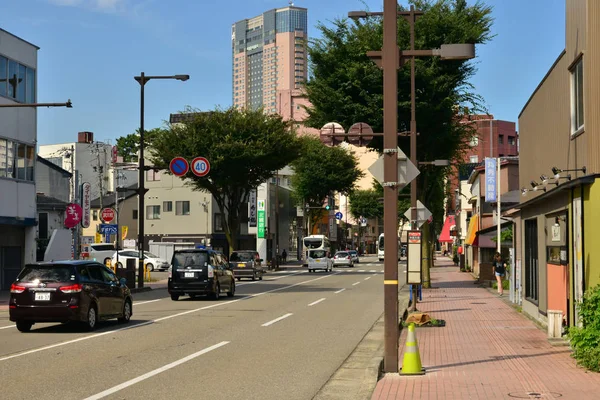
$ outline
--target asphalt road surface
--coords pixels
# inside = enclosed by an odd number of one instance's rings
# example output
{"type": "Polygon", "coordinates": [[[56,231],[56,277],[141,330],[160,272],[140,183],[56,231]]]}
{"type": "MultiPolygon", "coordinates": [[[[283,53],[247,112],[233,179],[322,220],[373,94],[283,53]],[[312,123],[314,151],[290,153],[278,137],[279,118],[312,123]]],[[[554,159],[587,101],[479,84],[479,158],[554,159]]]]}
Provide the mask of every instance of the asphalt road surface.
{"type": "MultiPolygon", "coordinates": [[[[103,323],[92,333],[83,332],[76,324],[36,324],[30,333],[20,333],[8,319],[8,311],[0,311],[0,371],[3,399],[281,399],[311,399],[345,360],[383,312],[383,266],[374,258],[364,258],[353,268],[335,268],[333,272],[307,273],[305,267],[266,275],[263,281],[237,281],[236,297],[216,301],[183,297],[177,302],[172,301],[165,290],[136,294],[134,298],[133,316],[129,324],[123,325],[111,321],[103,323]]],[[[404,264],[399,264],[400,284],[404,279],[404,264]]]]}

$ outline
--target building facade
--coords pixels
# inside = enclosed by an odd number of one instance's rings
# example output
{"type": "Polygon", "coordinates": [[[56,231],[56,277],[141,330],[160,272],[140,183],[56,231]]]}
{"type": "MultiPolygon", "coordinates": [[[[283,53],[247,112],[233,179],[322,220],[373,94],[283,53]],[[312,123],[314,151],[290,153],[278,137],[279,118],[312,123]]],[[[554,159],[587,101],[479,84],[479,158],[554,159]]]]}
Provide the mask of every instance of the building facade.
{"type": "MultiPolygon", "coordinates": [[[[36,210],[35,159],[37,136],[37,111],[35,107],[13,108],[0,108],[0,191],[2,200],[0,202],[0,291],[8,289],[25,263],[34,262],[36,258],[36,210]]],[[[37,61],[38,47],[0,28],[0,104],[30,104],[36,102],[37,92],[37,61]]]]}
{"type": "Polygon", "coordinates": [[[519,116],[522,160],[520,171],[520,183],[523,191],[517,233],[517,270],[523,282],[522,299],[523,311],[543,322],[547,322],[548,310],[562,311],[564,324],[573,325],[578,323],[576,303],[583,298],[584,293],[600,283],[600,251],[597,228],[600,223],[600,184],[596,180],[600,173],[600,48],[596,45],[600,39],[600,3],[594,0],[566,0],[566,46],[525,105],[519,116]]]}

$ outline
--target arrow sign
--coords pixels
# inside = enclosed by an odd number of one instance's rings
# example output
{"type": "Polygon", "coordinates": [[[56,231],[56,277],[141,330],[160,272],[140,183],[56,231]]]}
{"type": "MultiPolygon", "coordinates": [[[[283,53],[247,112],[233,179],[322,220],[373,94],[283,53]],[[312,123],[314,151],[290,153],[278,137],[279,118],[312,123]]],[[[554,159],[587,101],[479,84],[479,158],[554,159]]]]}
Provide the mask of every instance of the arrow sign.
{"type": "MultiPolygon", "coordinates": [[[[422,202],[418,200],[417,203],[417,225],[420,227],[427,221],[432,217],[432,213],[426,208],[422,202]]],[[[410,222],[412,219],[412,210],[410,207],[404,215],[410,222]]]]}
{"type": "MultiPolygon", "coordinates": [[[[398,180],[397,184],[399,191],[403,188],[418,176],[420,172],[418,169],[399,148],[397,148],[398,166],[398,180]]],[[[384,159],[387,155],[382,155],[368,168],[371,173],[382,186],[386,186],[384,179],[384,159]]]]}
{"type": "Polygon", "coordinates": [[[336,212],[335,217],[337,220],[341,220],[343,218],[343,214],[340,212],[336,212]]]}

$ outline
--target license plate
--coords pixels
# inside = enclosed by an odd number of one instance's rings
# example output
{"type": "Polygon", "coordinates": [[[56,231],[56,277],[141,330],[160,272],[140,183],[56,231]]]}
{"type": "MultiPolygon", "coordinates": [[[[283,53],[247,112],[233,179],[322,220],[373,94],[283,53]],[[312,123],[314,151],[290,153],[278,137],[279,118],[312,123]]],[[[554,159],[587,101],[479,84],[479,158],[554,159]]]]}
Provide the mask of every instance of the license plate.
{"type": "Polygon", "coordinates": [[[245,266],[245,264],[244,263],[240,263],[236,265],[239,267],[242,268],[246,267],[245,266]]]}
{"type": "Polygon", "coordinates": [[[48,292],[36,292],[35,295],[35,300],[38,301],[49,301],[50,299],[50,293],[48,292]]]}
{"type": "Polygon", "coordinates": [[[195,274],[192,272],[185,272],[184,277],[187,278],[194,278],[195,274]]]}
{"type": "Polygon", "coordinates": [[[318,259],[314,261],[318,262],[322,262],[321,261],[320,259],[318,259]]]}

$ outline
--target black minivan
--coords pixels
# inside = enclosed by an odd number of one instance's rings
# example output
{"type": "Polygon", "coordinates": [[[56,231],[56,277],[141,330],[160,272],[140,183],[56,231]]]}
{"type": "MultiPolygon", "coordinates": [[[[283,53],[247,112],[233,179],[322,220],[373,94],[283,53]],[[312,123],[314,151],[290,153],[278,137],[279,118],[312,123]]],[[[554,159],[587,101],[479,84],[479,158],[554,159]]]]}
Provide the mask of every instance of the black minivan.
{"type": "Polygon", "coordinates": [[[217,300],[224,291],[231,298],[235,295],[235,277],[222,253],[208,249],[182,249],[180,250],[175,250],[171,262],[172,267],[170,275],[168,279],[168,290],[172,300],[177,301],[179,297],[186,294],[193,298],[199,295],[208,295],[217,300]]]}
{"type": "Polygon", "coordinates": [[[11,321],[16,322],[17,330],[27,333],[36,322],[60,322],[77,321],[82,322],[88,330],[94,330],[99,320],[116,318],[121,322],[129,322],[133,312],[131,293],[124,278],[118,279],[112,271],[100,263],[91,261],[57,261],[41,263],[28,264],[23,268],[10,288],[9,315],[11,321]]]}

